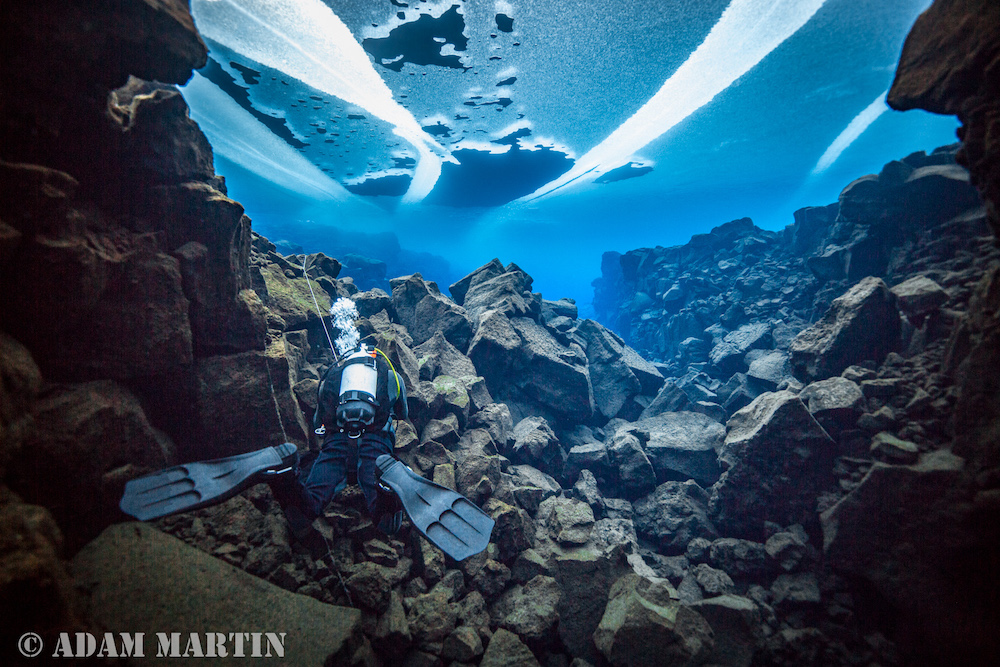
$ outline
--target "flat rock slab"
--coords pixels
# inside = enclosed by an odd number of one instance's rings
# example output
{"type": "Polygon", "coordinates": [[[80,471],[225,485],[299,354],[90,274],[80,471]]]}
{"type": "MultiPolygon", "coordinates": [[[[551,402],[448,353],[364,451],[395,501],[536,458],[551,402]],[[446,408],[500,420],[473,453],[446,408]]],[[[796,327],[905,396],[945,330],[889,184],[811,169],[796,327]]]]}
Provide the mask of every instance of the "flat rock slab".
{"type": "MultiPolygon", "coordinates": [[[[90,593],[90,616],[110,632],[145,632],[145,664],[171,664],[171,658],[157,658],[157,632],[181,632],[180,650],[184,652],[189,633],[213,633],[262,632],[285,633],[284,658],[293,664],[321,666],[349,646],[351,638],[360,635],[361,611],[322,603],[312,598],[287,591],[232,566],[149,526],[138,522],[112,525],[82,549],[71,563],[76,582],[90,593]]],[[[245,655],[250,655],[248,640],[245,655]]]]}

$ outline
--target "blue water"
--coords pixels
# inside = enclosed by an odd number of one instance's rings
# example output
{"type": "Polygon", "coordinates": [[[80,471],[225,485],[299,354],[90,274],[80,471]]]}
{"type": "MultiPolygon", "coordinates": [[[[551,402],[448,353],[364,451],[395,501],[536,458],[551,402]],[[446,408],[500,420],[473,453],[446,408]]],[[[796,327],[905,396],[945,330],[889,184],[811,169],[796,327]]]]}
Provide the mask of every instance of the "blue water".
{"type": "Polygon", "coordinates": [[[524,267],[546,298],[573,297],[586,315],[603,251],[678,244],[727,220],[748,216],[763,228],[777,230],[791,223],[795,208],[832,203],[845,184],[895,158],[955,142],[956,119],[888,110],[877,100],[889,88],[904,38],[926,0],[764,0],[576,3],[545,1],[375,2],[364,0],[287,0],[276,3],[194,0],[191,5],[214,62],[184,93],[216,150],[216,171],[226,176],[230,196],[244,204],[257,232],[313,251],[352,248],[388,261],[398,271],[419,270],[444,286],[494,257],[524,267]]]}

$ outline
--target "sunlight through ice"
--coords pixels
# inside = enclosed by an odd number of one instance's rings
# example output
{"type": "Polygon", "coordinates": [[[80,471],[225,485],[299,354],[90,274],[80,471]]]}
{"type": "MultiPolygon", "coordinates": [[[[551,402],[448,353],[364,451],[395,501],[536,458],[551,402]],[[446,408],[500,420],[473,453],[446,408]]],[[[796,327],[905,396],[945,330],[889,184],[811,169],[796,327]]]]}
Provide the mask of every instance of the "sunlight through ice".
{"type": "Polygon", "coordinates": [[[344,23],[320,0],[191,0],[192,12],[199,30],[204,36],[264,65],[284,72],[308,85],[361,108],[393,126],[396,134],[414,146],[421,158],[403,202],[419,202],[432,190],[440,174],[442,158],[454,161],[450,154],[425,132],[407,109],[393,99],[393,93],[375,70],[367,54],[344,23]]]}
{"type": "Polygon", "coordinates": [[[823,154],[811,172],[811,176],[815,176],[821,173],[831,166],[850,145],[876,120],[889,108],[885,101],[888,91],[885,91],[851,121],[847,127],[842,131],[823,154]]]}
{"type": "Polygon", "coordinates": [[[351,194],[292,147],[277,137],[264,125],[217,87],[196,71],[189,83],[181,89],[190,110],[190,114],[209,139],[214,152],[250,171],[286,189],[309,197],[324,200],[349,198],[351,194]]]}
{"type": "Polygon", "coordinates": [[[529,200],[548,195],[590,173],[596,175],[623,164],[635,153],[705,105],[801,28],[823,4],[826,0],[733,0],[703,42],[666,82],[653,97],[603,141],[580,158],[568,172],[521,200],[529,200]]]}

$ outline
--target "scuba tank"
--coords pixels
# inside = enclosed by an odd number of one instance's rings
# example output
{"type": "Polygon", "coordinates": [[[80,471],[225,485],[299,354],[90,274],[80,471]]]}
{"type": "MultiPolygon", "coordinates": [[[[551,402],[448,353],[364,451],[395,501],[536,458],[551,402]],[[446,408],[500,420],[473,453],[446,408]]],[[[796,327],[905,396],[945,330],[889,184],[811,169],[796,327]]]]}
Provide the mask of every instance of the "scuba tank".
{"type": "Polygon", "coordinates": [[[373,425],[378,407],[376,396],[378,381],[378,375],[375,349],[369,351],[365,344],[361,344],[357,350],[345,359],[341,378],[336,416],[337,427],[346,433],[351,438],[357,438],[373,425]]]}

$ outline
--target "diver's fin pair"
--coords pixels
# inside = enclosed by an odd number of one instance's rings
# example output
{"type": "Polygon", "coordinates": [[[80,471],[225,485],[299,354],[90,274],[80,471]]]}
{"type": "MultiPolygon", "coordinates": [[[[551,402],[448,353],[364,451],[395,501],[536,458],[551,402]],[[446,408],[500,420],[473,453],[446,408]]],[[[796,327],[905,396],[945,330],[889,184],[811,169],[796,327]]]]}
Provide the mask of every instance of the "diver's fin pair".
{"type": "Polygon", "coordinates": [[[122,511],[140,520],[146,521],[180,512],[198,509],[222,502],[252,485],[265,480],[267,476],[291,470],[295,466],[297,447],[290,442],[240,455],[207,461],[184,464],[161,470],[127,482],[124,494],[119,504],[122,511]]]}
{"type": "Polygon", "coordinates": [[[380,455],[375,462],[381,472],[380,482],[395,492],[414,526],[428,539],[457,562],[486,549],[495,523],[493,519],[461,494],[426,479],[415,473],[403,463],[389,455],[380,455]]]}

